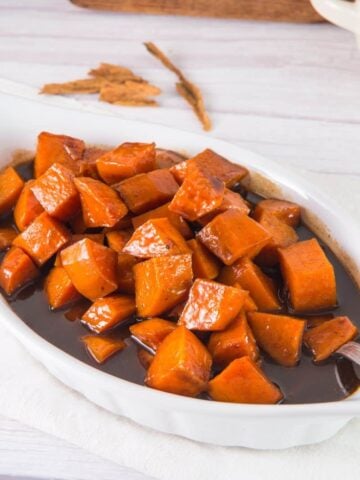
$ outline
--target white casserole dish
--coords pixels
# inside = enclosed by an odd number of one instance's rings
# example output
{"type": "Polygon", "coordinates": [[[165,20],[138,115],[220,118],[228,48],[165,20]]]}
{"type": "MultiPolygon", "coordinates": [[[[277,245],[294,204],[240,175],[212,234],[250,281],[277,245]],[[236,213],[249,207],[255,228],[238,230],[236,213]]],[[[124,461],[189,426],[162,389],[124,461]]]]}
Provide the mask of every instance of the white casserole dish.
{"type": "MultiPolygon", "coordinates": [[[[90,367],[53,346],[30,329],[9,307],[5,299],[0,297],[0,323],[14,335],[34,357],[38,359],[50,372],[67,385],[81,393],[95,403],[117,414],[123,415],[143,425],[165,432],[212,444],[231,446],[242,446],[260,449],[278,449],[319,442],[333,435],[353,417],[360,415],[360,393],[355,394],[345,401],[328,403],[299,405],[247,405],[212,402],[173,395],[130,383],[90,367]]],[[[86,112],[38,101],[0,93],[1,116],[0,123],[0,166],[6,165],[11,159],[13,151],[21,148],[34,150],[37,134],[42,130],[71,135],[92,143],[115,145],[123,141],[154,141],[162,147],[194,154],[206,148],[211,148],[233,161],[247,166],[253,174],[252,187],[265,196],[274,196],[295,201],[304,207],[304,217],[311,228],[328,243],[346,265],[359,285],[360,281],[360,243],[353,240],[360,237],[360,230],[354,223],[351,217],[314,188],[287,171],[284,167],[250,152],[216,139],[155,125],[122,120],[117,117],[86,112]]]]}

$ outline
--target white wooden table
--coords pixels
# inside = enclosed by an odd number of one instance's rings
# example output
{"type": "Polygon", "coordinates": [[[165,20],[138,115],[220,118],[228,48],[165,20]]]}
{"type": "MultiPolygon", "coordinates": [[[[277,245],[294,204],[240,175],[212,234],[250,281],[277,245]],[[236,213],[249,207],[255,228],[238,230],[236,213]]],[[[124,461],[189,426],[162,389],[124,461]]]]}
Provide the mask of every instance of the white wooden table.
{"type": "MultiPolygon", "coordinates": [[[[152,40],[172,55],[174,59],[202,89],[214,124],[211,134],[239,144],[280,162],[296,167],[300,173],[318,182],[330,193],[335,189],[351,190],[355,201],[360,201],[359,177],[360,173],[360,54],[351,35],[330,25],[283,25],[234,21],[111,14],[78,9],[65,0],[0,0],[0,77],[39,87],[42,83],[79,78],[90,68],[102,61],[117,63],[129,67],[161,87],[164,92],[159,109],[121,109],[121,116],[157,122],[196,131],[200,129],[190,110],[173,90],[174,77],[146,53],[142,41],[152,40]]],[[[144,479],[142,475],[94,457],[85,451],[0,416],[0,475],[37,476],[64,479],[144,479]]],[[[84,102],[94,101],[87,97],[84,102]]]]}

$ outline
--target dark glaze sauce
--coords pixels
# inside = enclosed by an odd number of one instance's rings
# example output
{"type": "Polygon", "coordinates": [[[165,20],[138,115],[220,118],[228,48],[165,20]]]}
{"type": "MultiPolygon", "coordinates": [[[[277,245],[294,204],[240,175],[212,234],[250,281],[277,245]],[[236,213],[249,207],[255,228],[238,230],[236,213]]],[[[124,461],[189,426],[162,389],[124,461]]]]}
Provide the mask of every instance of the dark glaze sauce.
{"type": "MultiPolygon", "coordinates": [[[[126,340],[127,348],[107,361],[102,365],[98,365],[88,354],[81,341],[81,337],[89,333],[79,320],[71,321],[65,317],[74,312],[74,306],[57,312],[50,311],[42,289],[44,274],[36,284],[26,287],[9,299],[10,306],[29,327],[52,344],[92,367],[129,381],[139,384],[144,384],[145,370],[139,361],[137,353],[139,347],[130,339],[127,325],[114,330],[126,340]]],[[[355,391],[359,385],[360,370],[356,371],[348,360],[340,357],[333,356],[321,365],[314,365],[309,351],[304,347],[300,362],[296,367],[288,368],[276,364],[266,355],[262,354],[262,368],[269,378],[281,388],[285,398],[283,404],[322,402],[341,400],[355,391]]],[[[358,313],[360,309],[360,297],[358,289],[353,282],[350,276],[328,247],[324,246],[325,252],[335,269],[337,281],[339,307],[333,311],[334,315],[347,315],[360,329],[360,319],[358,313]]],[[[297,230],[299,237],[303,240],[315,236],[306,226],[302,225],[297,230]]],[[[31,168],[28,164],[16,167],[24,178],[31,177],[31,168]]],[[[260,197],[249,193],[246,198],[253,204],[259,202],[260,197]]],[[[85,309],[91,303],[84,300],[83,305],[75,306],[77,310],[85,309]]],[[[278,271],[266,272],[276,277],[280,276],[278,271]]],[[[285,306],[283,312],[288,312],[285,306]]]]}

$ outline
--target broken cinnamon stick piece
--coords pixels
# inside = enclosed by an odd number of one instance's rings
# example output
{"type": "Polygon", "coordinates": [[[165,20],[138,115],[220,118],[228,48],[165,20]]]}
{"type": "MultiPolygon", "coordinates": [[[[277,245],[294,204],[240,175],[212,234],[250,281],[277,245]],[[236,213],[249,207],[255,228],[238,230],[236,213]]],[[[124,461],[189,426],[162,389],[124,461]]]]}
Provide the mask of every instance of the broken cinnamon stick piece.
{"type": "Polygon", "coordinates": [[[108,81],[113,82],[120,83],[124,82],[128,80],[139,82],[146,82],[140,76],[136,76],[131,70],[125,67],[111,64],[107,63],[101,63],[99,67],[92,69],[88,73],[89,75],[96,78],[102,78],[108,81]]]}
{"type": "Polygon", "coordinates": [[[61,95],[76,94],[76,93],[83,94],[89,94],[96,93],[100,92],[101,86],[107,81],[103,78],[94,78],[82,79],[61,83],[53,83],[45,84],[42,88],[40,92],[44,94],[61,95]]]}
{"type": "Polygon", "coordinates": [[[143,83],[131,81],[126,81],[122,84],[112,83],[105,83],[100,90],[100,100],[116,105],[141,106],[156,106],[157,102],[151,98],[149,98],[160,94],[161,90],[157,87],[148,83],[144,82],[143,83]]]}

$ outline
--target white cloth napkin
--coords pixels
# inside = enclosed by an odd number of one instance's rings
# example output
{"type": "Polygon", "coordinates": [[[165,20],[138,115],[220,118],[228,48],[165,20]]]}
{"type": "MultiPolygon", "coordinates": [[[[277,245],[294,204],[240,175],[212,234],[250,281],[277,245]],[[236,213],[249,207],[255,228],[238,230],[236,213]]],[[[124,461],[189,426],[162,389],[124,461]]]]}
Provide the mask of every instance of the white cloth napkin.
{"type": "MultiPolygon", "coordinates": [[[[282,451],[258,451],[241,448],[228,448],[205,445],[178,437],[164,434],[142,427],[127,419],[107,412],[65,386],[49,374],[45,367],[32,358],[10,334],[3,330],[0,354],[0,410],[1,414],[61,438],[86,449],[95,454],[158,479],[222,480],[227,479],[258,480],[287,480],[292,479],[323,480],[356,478],[360,473],[360,420],[352,420],[336,437],[317,445],[293,448],[282,451]]],[[[308,178],[317,182],[343,205],[351,210],[360,222],[358,178],[343,176],[305,173],[308,178]]],[[[7,81],[7,89],[15,88],[18,93],[29,95],[28,87],[10,86],[7,81]]]]}

